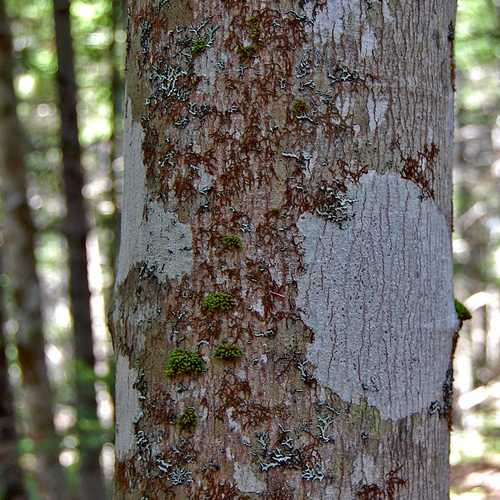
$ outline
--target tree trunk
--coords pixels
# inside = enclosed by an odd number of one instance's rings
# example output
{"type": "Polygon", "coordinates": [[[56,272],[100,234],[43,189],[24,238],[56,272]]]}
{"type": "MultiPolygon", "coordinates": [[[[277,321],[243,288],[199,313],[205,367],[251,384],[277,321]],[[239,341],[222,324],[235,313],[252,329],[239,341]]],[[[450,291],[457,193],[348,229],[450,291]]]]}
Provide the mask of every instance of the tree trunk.
{"type": "Polygon", "coordinates": [[[67,498],[63,470],[59,463],[59,440],[54,429],[53,397],[48,376],[45,357],[40,284],[36,271],[34,229],[27,198],[26,169],[24,159],[24,137],[16,109],[17,102],[14,91],[13,80],[12,41],[4,1],[0,0],[0,169],[2,180],[2,198],[5,216],[4,237],[5,270],[13,293],[15,312],[18,328],[16,339],[20,367],[22,372],[24,397],[30,415],[29,434],[36,447],[37,466],[36,473],[41,497],[50,499],[67,498]]]}
{"type": "Polygon", "coordinates": [[[453,73],[452,48],[455,1],[423,0],[419,2],[328,0],[270,3],[169,0],[158,1],[132,0],[129,5],[124,193],[120,252],[113,317],[117,367],[116,499],[210,498],[329,499],[448,499],[448,421],[451,409],[451,358],[458,321],[453,304],[451,250],[451,160],[453,121],[453,73]]]}
{"type": "MultiPolygon", "coordinates": [[[[23,472],[18,462],[18,436],[16,428],[16,420],[14,400],[9,378],[8,369],[8,362],[6,354],[7,343],[4,326],[5,322],[4,313],[4,290],[0,288],[0,395],[1,393],[0,403],[0,498],[7,500],[23,500],[27,499],[27,494],[24,483],[24,477],[23,472]]],[[[0,262],[0,271],[4,270],[0,262]]]]}
{"type": "Polygon", "coordinates": [[[80,456],[80,488],[81,498],[87,500],[104,499],[104,483],[99,461],[101,446],[99,436],[95,436],[98,423],[94,371],[95,360],[94,356],[90,304],[90,295],[88,279],[86,242],[88,233],[87,209],[82,192],[84,184],[77,116],[77,102],[74,57],[70,21],[70,0],[54,0],[54,12],[58,67],[57,79],[59,95],[59,106],[61,117],[61,143],[63,162],[64,191],[66,204],[65,233],[68,242],[69,258],[69,287],[70,303],[73,325],[75,372],[75,388],[80,456]]]}
{"type": "MultiPolygon", "coordinates": [[[[110,17],[112,34],[108,54],[111,73],[110,92],[110,102],[111,110],[110,125],[111,129],[110,136],[109,177],[110,186],[107,197],[114,207],[114,211],[108,216],[101,215],[105,222],[105,249],[109,271],[111,275],[111,283],[114,283],[116,268],[117,244],[119,233],[119,214],[120,210],[117,191],[117,179],[115,169],[115,162],[121,154],[122,134],[121,119],[123,115],[124,83],[120,68],[118,64],[119,58],[117,47],[117,33],[123,27],[126,10],[122,0],[112,1],[110,7],[110,17]]],[[[104,294],[107,307],[111,299],[112,286],[106,288],[104,294]]]]}

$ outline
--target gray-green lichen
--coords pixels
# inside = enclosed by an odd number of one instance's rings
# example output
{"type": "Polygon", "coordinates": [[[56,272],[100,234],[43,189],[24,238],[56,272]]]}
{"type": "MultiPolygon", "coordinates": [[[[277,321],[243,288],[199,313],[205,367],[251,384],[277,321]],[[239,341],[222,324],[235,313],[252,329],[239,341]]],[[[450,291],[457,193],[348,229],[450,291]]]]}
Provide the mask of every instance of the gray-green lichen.
{"type": "Polygon", "coordinates": [[[156,276],[159,281],[163,282],[169,279],[177,279],[193,270],[192,233],[190,225],[181,223],[175,213],[166,209],[163,204],[148,199],[146,187],[142,148],[144,137],[142,126],[132,118],[130,99],[126,111],[125,161],[123,211],[121,219],[121,233],[119,263],[117,278],[117,285],[121,284],[126,278],[130,269],[138,263],[145,265],[148,271],[156,276]]]}
{"type": "Polygon", "coordinates": [[[432,401],[438,399],[447,368],[441,361],[449,357],[453,333],[456,329],[456,317],[453,306],[451,252],[449,225],[433,200],[422,199],[419,187],[395,174],[379,174],[372,171],[360,179],[359,185],[349,187],[347,196],[355,200],[352,217],[343,228],[314,214],[306,213],[299,219],[298,228],[303,237],[305,273],[299,278],[297,304],[302,320],[314,333],[314,341],[307,351],[307,360],[315,366],[314,376],[320,384],[329,388],[344,400],[355,404],[366,399],[369,405],[378,409],[383,418],[399,419],[427,408],[432,401]]]}

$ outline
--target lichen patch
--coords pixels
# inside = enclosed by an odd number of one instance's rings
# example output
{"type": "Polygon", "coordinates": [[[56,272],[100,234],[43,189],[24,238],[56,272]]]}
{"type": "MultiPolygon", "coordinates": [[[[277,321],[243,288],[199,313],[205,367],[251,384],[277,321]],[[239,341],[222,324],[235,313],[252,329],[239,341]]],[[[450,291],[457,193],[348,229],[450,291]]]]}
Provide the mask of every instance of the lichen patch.
{"type": "Polygon", "coordinates": [[[149,200],[146,193],[145,172],[142,149],[144,137],[142,126],[132,118],[131,106],[129,99],[126,112],[125,163],[124,186],[119,265],[117,276],[117,285],[121,284],[126,278],[131,268],[141,262],[145,264],[149,272],[153,273],[162,282],[171,279],[178,279],[183,275],[192,271],[193,263],[191,226],[180,222],[176,213],[166,210],[163,204],[153,200],[149,200]]]}
{"type": "Polygon", "coordinates": [[[134,386],[137,380],[137,372],[129,366],[128,358],[118,352],[116,371],[117,375],[116,386],[117,407],[116,438],[116,452],[118,461],[124,461],[128,459],[134,443],[134,427],[133,422],[140,410],[139,397],[140,395],[134,386]]]}
{"type": "Polygon", "coordinates": [[[265,491],[266,487],[265,483],[257,478],[252,469],[250,465],[246,464],[240,464],[236,462],[234,465],[234,470],[233,477],[237,484],[238,489],[242,492],[247,493],[261,493],[265,491]]]}
{"type": "Polygon", "coordinates": [[[329,388],[346,401],[358,403],[364,398],[380,411],[382,418],[399,419],[427,408],[432,401],[439,399],[447,368],[440,360],[448,358],[451,347],[452,336],[457,326],[453,306],[450,234],[446,220],[433,200],[423,198],[417,185],[394,174],[381,174],[371,171],[356,185],[350,185],[346,194],[355,200],[352,219],[342,227],[308,212],[299,218],[298,227],[303,237],[305,273],[299,278],[297,304],[302,320],[314,333],[314,340],[308,349],[307,358],[315,367],[314,375],[319,383],[329,388]]]}

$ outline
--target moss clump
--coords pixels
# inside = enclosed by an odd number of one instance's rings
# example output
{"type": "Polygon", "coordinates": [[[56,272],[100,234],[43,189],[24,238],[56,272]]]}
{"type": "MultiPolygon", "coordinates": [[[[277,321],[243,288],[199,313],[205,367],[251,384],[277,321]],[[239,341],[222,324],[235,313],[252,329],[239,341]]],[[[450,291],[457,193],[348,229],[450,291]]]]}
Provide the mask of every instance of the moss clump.
{"type": "Polygon", "coordinates": [[[191,430],[195,428],[197,423],[197,415],[194,408],[189,407],[177,418],[177,424],[181,430],[191,430]]]}
{"type": "Polygon", "coordinates": [[[214,357],[219,359],[226,360],[234,360],[243,357],[243,352],[238,346],[224,342],[224,343],[217,345],[214,351],[214,357]]]}
{"type": "Polygon", "coordinates": [[[196,374],[202,373],[205,369],[205,361],[196,353],[185,349],[177,348],[170,352],[165,368],[166,377],[172,378],[179,375],[196,374]]]}
{"type": "Polygon", "coordinates": [[[225,248],[232,249],[240,249],[244,246],[240,237],[236,235],[227,235],[223,237],[223,244],[225,248]]]}
{"type": "Polygon", "coordinates": [[[472,317],[471,313],[465,305],[456,299],[454,301],[456,313],[457,313],[459,320],[463,322],[463,321],[470,320],[472,317]]]}
{"type": "Polygon", "coordinates": [[[205,297],[203,301],[203,306],[207,311],[212,312],[218,311],[221,312],[225,312],[230,310],[234,308],[236,302],[233,296],[227,293],[221,292],[212,292],[205,297]]]}
{"type": "Polygon", "coordinates": [[[292,107],[292,112],[296,115],[300,115],[305,113],[308,111],[308,107],[306,102],[303,100],[297,99],[293,102],[292,107]]]}
{"type": "Polygon", "coordinates": [[[252,45],[239,45],[237,48],[237,52],[239,56],[241,64],[242,63],[247,63],[251,61],[256,54],[256,48],[252,45]]]}
{"type": "Polygon", "coordinates": [[[261,33],[261,29],[258,25],[258,19],[254,16],[253,16],[248,19],[249,25],[250,23],[249,37],[252,42],[258,45],[260,37],[261,33]]]}
{"type": "Polygon", "coordinates": [[[195,57],[201,54],[208,48],[208,44],[206,40],[203,38],[198,38],[193,41],[193,42],[191,46],[191,53],[193,57],[195,57]]]}

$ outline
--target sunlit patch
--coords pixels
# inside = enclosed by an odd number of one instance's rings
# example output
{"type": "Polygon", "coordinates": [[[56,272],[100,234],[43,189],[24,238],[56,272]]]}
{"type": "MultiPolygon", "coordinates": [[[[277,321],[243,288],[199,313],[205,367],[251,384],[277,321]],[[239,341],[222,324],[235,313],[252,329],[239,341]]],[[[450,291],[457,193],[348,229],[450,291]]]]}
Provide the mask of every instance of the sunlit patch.
{"type": "Polygon", "coordinates": [[[33,75],[28,74],[24,74],[19,77],[17,81],[17,89],[21,97],[25,98],[30,96],[34,90],[36,81],[33,75]]]}
{"type": "Polygon", "coordinates": [[[59,365],[63,360],[63,354],[59,348],[54,345],[49,345],[46,350],[46,354],[51,364],[55,365],[59,365]]]}
{"type": "Polygon", "coordinates": [[[74,450],[65,450],[59,454],[59,461],[62,466],[67,467],[73,465],[77,462],[78,458],[78,453],[74,450]]]}

